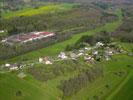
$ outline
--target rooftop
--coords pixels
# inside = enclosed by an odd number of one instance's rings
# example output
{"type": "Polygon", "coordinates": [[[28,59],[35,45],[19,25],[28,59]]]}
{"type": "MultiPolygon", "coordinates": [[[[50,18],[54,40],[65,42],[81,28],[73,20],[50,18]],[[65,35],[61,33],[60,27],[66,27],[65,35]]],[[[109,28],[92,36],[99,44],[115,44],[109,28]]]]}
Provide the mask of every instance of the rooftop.
{"type": "Polygon", "coordinates": [[[34,40],[39,39],[40,39],[53,36],[56,34],[49,32],[29,32],[31,33],[20,34],[11,36],[5,39],[5,41],[3,40],[1,41],[8,42],[19,42],[23,43],[34,40]]]}

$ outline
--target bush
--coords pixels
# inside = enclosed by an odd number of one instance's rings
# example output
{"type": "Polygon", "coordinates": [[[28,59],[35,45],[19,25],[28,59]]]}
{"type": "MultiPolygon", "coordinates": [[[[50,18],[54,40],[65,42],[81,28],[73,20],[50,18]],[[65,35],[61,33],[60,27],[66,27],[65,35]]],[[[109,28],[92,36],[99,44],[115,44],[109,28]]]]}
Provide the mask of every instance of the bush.
{"type": "Polygon", "coordinates": [[[20,90],[16,92],[16,96],[22,96],[22,92],[20,90]]]}

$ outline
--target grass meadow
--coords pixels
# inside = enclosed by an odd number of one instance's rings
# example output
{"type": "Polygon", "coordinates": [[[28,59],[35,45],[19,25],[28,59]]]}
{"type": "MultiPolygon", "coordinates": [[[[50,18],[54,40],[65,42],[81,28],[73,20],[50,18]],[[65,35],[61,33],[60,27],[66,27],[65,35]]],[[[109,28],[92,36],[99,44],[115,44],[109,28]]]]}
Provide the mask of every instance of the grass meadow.
{"type": "Polygon", "coordinates": [[[22,10],[16,11],[11,11],[4,13],[2,13],[2,17],[7,19],[10,18],[22,16],[30,16],[40,14],[44,13],[42,14],[54,13],[62,11],[71,10],[74,5],[75,4],[70,4],[64,3],[62,4],[50,4],[43,6],[42,6],[35,8],[30,8],[32,7],[29,8],[27,7],[22,10]]]}

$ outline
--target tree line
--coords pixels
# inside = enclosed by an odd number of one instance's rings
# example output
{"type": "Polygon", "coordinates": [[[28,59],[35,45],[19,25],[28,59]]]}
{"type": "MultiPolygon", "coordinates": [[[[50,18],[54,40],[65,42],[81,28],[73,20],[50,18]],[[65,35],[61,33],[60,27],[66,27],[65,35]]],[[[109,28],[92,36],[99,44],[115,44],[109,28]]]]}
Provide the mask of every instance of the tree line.
{"type": "Polygon", "coordinates": [[[50,80],[55,78],[59,76],[61,76],[67,73],[71,73],[78,70],[82,70],[86,65],[81,63],[81,62],[73,60],[65,60],[67,61],[56,62],[55,61],[53,65],[46,65],[42,64],[36,65],[38,64],[34,65],[36,67],[32,67],[28,68],[27,72],[30,74],[36,79],[42,82],[50,80]]]}
{"type": "Polygon", "coordinates": [[[94,46],[97,42],[100,42],[98,41],[105,43],[103,44],[107,44],[113,42],[117,42],[119,41],[129,43],[133,43],[133,22],[132,18],[125,18],[124,17],[123,22],[118,29],[113,32],[102,31],[100,32],[90,36],[86,35],[81,37],[75,44],[67,45],[65,49],[66,51],[70,51],[76,49],[82,48],[86,46],[86,43],[92,45],[90,46],[94,46]]]}
{"type": "Polygon", "coordinates": [[[58,11],[55,13],[41,14],[30,16],[20,16],[12,18],[6,19],[0,19],[0,29],[3,30],[3,29],[7,30],[9,35],[17,34],[34,31],[50,30],[55,31],[60,31],[60,32],[65,30],[76,29],[83,27],[92,27],[92,26],[104,24],[104,23],[116,20],[117,16],[106,13],[108,12],[103,12],[96,8],[92,6],[88,5],[89,6],[81,5],[78,7],[76,7],[69,11],[59,12],[58,11]],[[88,8],[91,7],[92,9],[88,8]]]}
{"type": "Polygon", "coordinates": [[[104,76],[103,75],[103,68],[99,66],[95,67],[93,67],[89,69],[84,71],[77,76],[74,77],[67,80],[65,80],[61,81],[60,85],[58,87],[63,93],[64,98],[65,96],[69,96],[72,95],[80,90],[80,89],[93,82],[96,78],[104,76]]]}

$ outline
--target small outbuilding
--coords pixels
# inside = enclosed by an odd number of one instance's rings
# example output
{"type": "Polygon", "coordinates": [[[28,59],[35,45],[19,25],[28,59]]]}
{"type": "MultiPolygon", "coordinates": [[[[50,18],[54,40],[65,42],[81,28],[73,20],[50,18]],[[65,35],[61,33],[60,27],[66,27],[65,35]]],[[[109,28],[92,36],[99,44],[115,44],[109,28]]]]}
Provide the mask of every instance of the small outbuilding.
{"type": "Polygon", "coordinates": [[[68,58],[65,53],[66,52],[60,52],[60,55],[59,53],[58,58],[62,59],[63,60],[68,58]]]}

